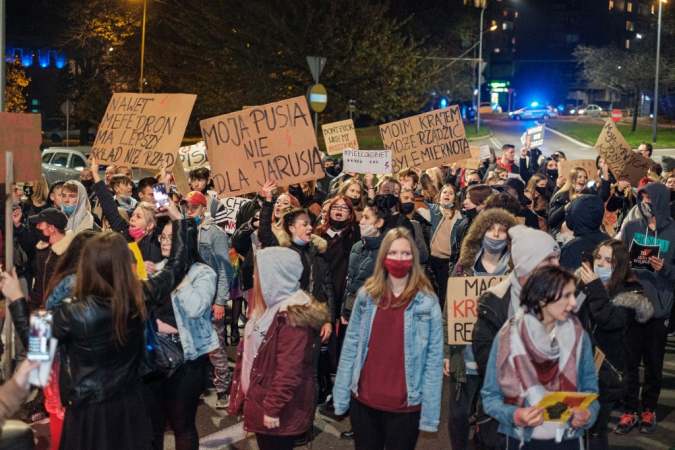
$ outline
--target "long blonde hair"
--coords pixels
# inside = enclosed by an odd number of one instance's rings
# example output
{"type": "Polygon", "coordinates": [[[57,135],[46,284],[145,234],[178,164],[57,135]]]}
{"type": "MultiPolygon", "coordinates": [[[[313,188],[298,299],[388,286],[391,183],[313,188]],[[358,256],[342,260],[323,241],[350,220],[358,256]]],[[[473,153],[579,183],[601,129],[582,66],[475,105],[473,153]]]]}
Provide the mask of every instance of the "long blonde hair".
{"type": "Polygon", "coordinates": [[[383,309],[394,308],[398,308],[415,298],[419,291],[423,291],[428,294],[433,294],[433,289],[424,272],[424,270],[419,261],[419,254],[414,241],[410,235],[409,231],[400,227],[389,230],[384,238],[380,247],[373,275],[367,279],[363,287],[365,293],[370,295],[375,306],[383,309]],[[406,287],[400,296],[398,302],[392,304],[391,302],[393,295],[388,280],[389,273],[385,267],[384,262],[391,246],[397,239],[406,239],[410,246],[413,257],[413,264],[406,287]],[[383,300],[387,301],[386,306],[380,306],[383,300]]]}
{"type": "Polygon", "coordinates": [[[573,200],[580,195],[582,195],[581,192],[576,192],[576,189],[572,189],[572,185],[577,182],[576,181],[581,170],[588,176],[586,170],[580,167],[576,167],[571,169],[565,183],[562,188],[558,191],[554,197],[560,195],[565,192],[569,191],[569,198],[571,202],[573,200]]]}
{"type": "Polygon", "coordinates": [[[40,176],[33,184],[34,186],[33,195],[31,199],[34,204],[36,202],[41,204],[46,202],[48,200],[49,192],[49,186],[44,176],[40,176]]]}

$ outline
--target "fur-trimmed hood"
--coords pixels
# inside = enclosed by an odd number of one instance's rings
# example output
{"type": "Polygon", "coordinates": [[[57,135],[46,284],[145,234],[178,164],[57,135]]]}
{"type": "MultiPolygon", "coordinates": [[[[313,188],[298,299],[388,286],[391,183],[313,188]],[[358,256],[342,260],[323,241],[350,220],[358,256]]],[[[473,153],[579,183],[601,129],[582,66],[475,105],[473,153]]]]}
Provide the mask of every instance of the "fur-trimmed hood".
{"type": "Polygon", "coordinates": [[[314,329],[320,331],[324,324],[331,322],[327,304],[319,302],[310,295],[311,300],[312,300],[310,305],[293,305],[288,307],[286,312],[288,319],[290,325],[294,327],[309,327],[314,329]]]}
{"type": "MultiPolygon", "coordinates": [[[[518,224],[517,218],[505,210],[498,208],[494,208],[482,212],[473,220],[465,237],[462,243],[460,257],[457,264],[465,267],[473,267],[478,253],[481,247],[484,234],[489,229],[496,223],[503,225],[507,231],[512,227],[518,224]]],[[[510,237],[507,238],[510,246],[510,237]]]]}
{"type": "MultiPolygon", "coordinates": [[[[312,234],[312,239],[310,244],[315,246],[318,250],[319,253],[323,253],[327,250],[328,244],[326,240],[315,234],[312,234]]],[[[281,247],[291,247],[291,238],[284,230],[276,236],[281,247]]]]}
{"type": "Polygon", "coordinates": [[[653,306],[649,300],[639,292],[622,292],[614,297],[612,300],[613,305],[633,309],[635,312],[635,317],[636,321],[642,324],[646,323],[654,314],[654,310],[653,306]]]}

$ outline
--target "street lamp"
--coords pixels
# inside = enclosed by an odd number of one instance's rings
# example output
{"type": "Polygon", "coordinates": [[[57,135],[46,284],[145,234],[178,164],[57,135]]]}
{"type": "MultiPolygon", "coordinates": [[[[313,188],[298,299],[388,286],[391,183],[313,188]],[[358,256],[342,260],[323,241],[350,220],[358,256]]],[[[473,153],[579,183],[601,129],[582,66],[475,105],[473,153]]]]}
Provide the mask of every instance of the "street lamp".
{"type": "Polygon", "coordinates": [[[660,49],[661,34],[662,22],[662,3],[666,3],[666,0],[660,0],[659,3],[658,24],[657,31],[657,41],[656,58],[655,81],[654,101],[653,112],[653,122],[652,139],[655,144],[657,141],[657,127],[658,105],[658,97],[659,75],[660,49]]]}
{"type": "Polygon", "coordinates": [[[147,0],[143,0],[143,9],[142,32],[141,55],[140,69],[139,88],[139,93],[143,93],[144,67],[144,60],[145,44],[146,24],[147,0]]]}
{"type": "MultiPolygon", "coordinates": [[[[480,17],[479,47],[479,58],[478,67],[477,82],[478,86],[477,99],[476,122],[476,132],[478,135],[480,128],[480,120],[481,98],[481,67],[482,61],[483,40],[484,30],[483,32],[484,15],[486,8],[490,1],[485,1],[482,5],[480,17]]],[[[494,31],[497,27],[494,24],[490,29],[490,31],[494,31]]]]}

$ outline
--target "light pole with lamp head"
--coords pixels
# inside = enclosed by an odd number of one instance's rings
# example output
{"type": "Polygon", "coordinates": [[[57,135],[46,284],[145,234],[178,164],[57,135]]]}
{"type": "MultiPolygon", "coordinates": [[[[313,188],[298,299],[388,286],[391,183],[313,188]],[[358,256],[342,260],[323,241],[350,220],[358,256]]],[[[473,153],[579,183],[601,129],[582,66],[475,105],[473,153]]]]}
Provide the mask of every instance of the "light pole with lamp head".
{"type": "Polygon", "coordinates": [[[142,31],[141,56],[140,68],[139,89],[139,93],[143,93],[144,77],[144,58],[145,46],[146,24],[147,0],[143,0],[143,8],[142,31]]]}
{"type": "Polygon", "coordinates": [[[662,3],[666,3],[666,0],[659,0],[658,24],[657,29],[657,43],[656,56],[655,79],[655,86],[653,108],[653,122],[652,139],[655,144],[657,141],[657,127],[658,105],[659,77],[660,49],[661,34],[662,22],[662,3]]]}

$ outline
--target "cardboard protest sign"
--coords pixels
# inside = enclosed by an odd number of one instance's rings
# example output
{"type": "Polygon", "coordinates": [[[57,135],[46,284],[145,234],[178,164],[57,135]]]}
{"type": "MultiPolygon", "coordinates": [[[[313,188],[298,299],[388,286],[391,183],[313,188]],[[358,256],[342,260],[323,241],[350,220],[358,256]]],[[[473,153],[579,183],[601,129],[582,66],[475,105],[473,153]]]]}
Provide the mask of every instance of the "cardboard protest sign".
{"type": "Polygon", "coordinates": [[[521,142],[524,147],[528,149],[536,148],[544,144],[545,125],[542,124],[535,127],[529,128],[525,131],[521,137],[521,142]]]}
{"type": "Polygon", "coordinates": [[[631,186],[637,187],[641,178],[645,177],[649,169],[653,163],[650,159],[636,153],[631,148],[621,134],[613,120],[610,117],[606,122],[598,139],[595,145],[595,149],[605,160],[617,180],[622,180],[630,182],[631,186]]]}
{"type": "Polygon", "coordinates": [[[560,161],[558,162],[559,170],[559,175],[567,178],[569,176],[570,170],[579,167],[585,170],[588,176],[588,179],[591,180],[595,178],[597,172],[597,168],[594,160],[588,159],[581,159],[579,160],[572,160],[560,161]]]}
{"type": "Polygon", "coordinates": [[[480,167],[480,155],[481,147],[470,147],[471,158],[461,160],[457,162],[457,167],[460,168],[476,170],[480,167]]]}
{"type": "Polygon", "coordinates": [[[392,156],[392,152],[388,150],[356,150],[348,149],[343,151],[343,170],[347,172],[352,172],[362,174],[369,172],[376,174],[392,174],[392,165],[391,160],[392,156]]]}
{"type": "Polygon", "coordinates": [[[359,150],[358,143],[353,121],[350,119],[323,125],[322,124],[322,129],[328,155],[340,154],[345,149],[359,150]]]}
{"type": "Polygon", "coordinates": [[[236,217],[239,210],[241,206],[251,201],[251,200],[239,197],[230,197],[226,198],[220,199],[221,204],[225,207],[226,211],[224,231],[231,236],[236,230],[236,217]]]}
{"type": "Polygon", "coordinates": [[[606,210],[606,202],[605,205],[605,212],[603,218],[602,226],[602,230],[612,238],[616,233],[615,226],[617,222],[618,218],[617,212],[610,212],[606,210]]]}
{"type": "Polygon", "coordinates": [[[162,94],[116,93],[112,97],[101,123],[92,149],[91,158],[97,158],[98,163],[104,165],[115,165],[159,170],[166,162],[167,170],[173,167],[196,97],[191,94],[162,94]]]}
{"type": "Polygon", "coordinates": [[[482,277],[449,277],[448,282],[447,293],[446,297],[448,316],[448,344],[453,345],[466,345],[471,344],[473,327],[477,319],[477,312],[478,300],[483,293],[491,287],[495,286],[505,278],[505,276],[484,276],[482,277]]]}
{"type": "Polygon", "coordinates": [[[485,145],[480,147],[479,159],[484,160],[489,160],[491,157],[491,153],[489,145],[485,145]]]}
{"type": "Polygon", "coordinates": [[[189,185],[183,164],[181,158],[177,158],[174,165],[172,174],[176,188],[179,194],[183,196],[187,195],[190,191],[189,185]]]}
{"type": "Polygon", "coordinates": [[[201,141],[193,145],[181,147],[180,146],[178,154],[182,162],[183,168],[190,169],[199,167],[208,166],[208,160],[206,152],[206,147],[203,141],[201,141]]]}
{"type": "Polygon", "coordinates": [[[204,120],[200,124],[211,168],[211,174],[219,199],[258,191],[268,179],[274,179],[282,186],[323,178],[324,174],[317,142],[307,102],[304,96],[294,98],[256,107],[204,120]]]}
{"type": "Polygon", "coordinates": [[[6,168],[6,152],[13,152],[13,177],[15,182],[37,181],[42,174],[42,166],[40,146],[42,142],[41,119],[40,114],[4,113],[0,114],[0,176],[5,180],[6,168]]]}
{"type": "Polygon", "coordinates": [[[467,140],[461,114],[457,105],[380,125],[380,133],[386,150],[392,150],[392,164],[394,174],[405,168],[417,167],[424,169],[444,165],[470,157],[469,144],[467,140]]]}

